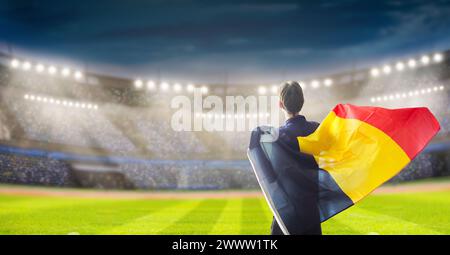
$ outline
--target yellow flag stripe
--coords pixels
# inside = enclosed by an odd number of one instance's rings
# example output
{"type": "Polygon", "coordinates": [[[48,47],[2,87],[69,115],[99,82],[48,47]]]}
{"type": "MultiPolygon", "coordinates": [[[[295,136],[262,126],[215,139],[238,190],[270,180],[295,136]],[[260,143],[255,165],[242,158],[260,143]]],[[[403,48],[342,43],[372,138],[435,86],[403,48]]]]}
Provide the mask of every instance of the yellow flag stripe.
{"type": "Polygon", "coordinates": [[[315,132],[306,137],[298,137],[301,151],[314,156],[316,161],[320,168],[329,172],[344,193],[355,203],[370,193],[377,187],[391,178],[410,162],[409,158],[399,145],[386,134],[382,131],[367,123],[356,119],[348,119],[339,117],[332,111],[328,115],[315,132]]]}

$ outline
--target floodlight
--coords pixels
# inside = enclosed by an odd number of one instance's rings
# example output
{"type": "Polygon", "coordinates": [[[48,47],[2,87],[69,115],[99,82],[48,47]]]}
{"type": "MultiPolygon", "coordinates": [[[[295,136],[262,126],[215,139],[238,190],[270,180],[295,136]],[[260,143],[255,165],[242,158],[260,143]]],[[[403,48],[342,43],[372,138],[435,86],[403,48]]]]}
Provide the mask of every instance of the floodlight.
{"type": "Polygon", "coordinates": [[[154,90],[156,87],[155,82],[151,80],[150,79],[147,83],[147,89],[150,90],[154,90]]]}
{"type": "Polygon", "coordinates": [[[265,95],[267,91],[266,87],[262,86],[261,85],[258,89],[258,93],[261,95],[265,95]]]}
{"type": "Polygon", "coordinates": [[[20,61],[16,59],[13,59],[11,62],[11,67],[16,68],[18,68],[20,65],[20,61]]]}
{"type": "Polygon", "coordinates": [[[167,91],[168,90],[170,86],[167,82],[162,82],[160,86],[162,91],[167,91]]]}
{"type": "Polygon", "coordinates": [[[48,69],[49,74],[53,75],[54,74],[58,71],[57,70],[55,66],[50,66],[48,69]]]}
{"type": "Polygon", "coordinates": [[[398,62],[395,67],[396,67],[396,70],[399,71],[403,71],[404,69],[404,63],[402,62],[398,62]]]}
{"type": "Polygon", "coordinates": [[[66,77],[70,75],[71,71],[70,69],[66,67],[67,68],[63,68],[61,72],[62,76],[66,77]]]}
{"type": "Polygon", "coordinates": [[[429,64],[430,60],[429,56],[425,55],[421,57],[421,60],[422,64],[427,65],[429,64]]]}
{"type": "Polygon", "coordinates": [[[371,69],[371,74],[374,78],[375,77],[379,76],[379,69],[375,68],[371,69]]]}
{"type": "Polygon", "coordinates": [[[83,78],[83,73],[80,71],[76,71],[74,74],[74,76],[76,80],[81,80],[79,79],[83,78]]]}
{"type": "Polygon", "coordinates": [[[31,63],[27,61],[25,62],[24,62],[22,66],[23,70],[27,71],[30,70],[31,66],[31,63]]]}
{"type": "Polygon", "coordinates": [[[194,85],[190,83],[191,84],[188,84],[186,88],[188,92],[193,92],[195,87],[194,86],[194,85]]]}
{"type": "Polygon", "coordinates": [[[143,84],[143,81],[139,79],[138,79],[134,81],[134,86],[137,90],[138,89],[142,88],[143,84]]]}
{"type": "Polygon", "coordinates": [[[182,90],[182,86],[178,83],[175,83],[174,86],[174,91],[176,92],[180,92],[182,90]]]}
{"type": "Polygon", "coordinates": [[[433,57],[434,62],[438,63],[442,61],[443,59],[443,55],[439,53],[435,53],[433,57]]]}
{"type": "Polygon", "coordinates": [[[276,85],[272,85],[271,90],[271,91],[273,94],[277,94],[278,90],[278,86],[276,85]]]}
{"type": "Polygon", "coordinates": [[[37,64],[36,66],[36,70],[38,73],[42,73],[45,69],[45,66],[41,64],[37,64]]]}

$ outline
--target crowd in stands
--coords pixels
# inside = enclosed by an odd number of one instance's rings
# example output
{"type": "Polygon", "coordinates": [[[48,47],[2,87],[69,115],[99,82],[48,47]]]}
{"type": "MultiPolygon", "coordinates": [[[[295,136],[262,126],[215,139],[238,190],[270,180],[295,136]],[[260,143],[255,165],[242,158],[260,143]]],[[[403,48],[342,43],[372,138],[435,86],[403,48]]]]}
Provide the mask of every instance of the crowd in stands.
{"type": "Polygon", "coordinates": [[[35,104],[21,100],[19,101],[12,101],[8,103],[9,109],[16,117],[21,126],[25,131],[28,138],[44,142],[56,143],[103,149],[112,152],[123,154],[134,150],[136,148],[122,132],[111,123],[101,110],[90,110],[78,108],[67,109],[66,107],[43,104],[35,104]]]}
{"type": "MultiPolygon", "coordinates": [[[[94,171],[90,172],[85,171],[82,175],[74,170],[68,162],[61,160],[42,157],[37,157],[0,153],[0,183],[34,184],[38,185],[67,186],[71,187],[75,186],[103,188],[111,187],[118,188],[128,188],[158,190],[163,189],[254,189],[259,187],[248,160],[217,160],[213,161],[197,160],[150,160],[146,162],[128,163],[119,164],[117,172],[111,173],[94,171]],[[124,178],[116,178],[119,172],[124,178]]],[[[449,175],[445,165],[450,163],[450,155],[438,155],[423,153],[415,159],[397,175],[389,181],[395,183],[439,176],[449,175]]]]}
{"type": "Polygon", "coordinates": [[[72,166],[68,161],[39,156],[20,155],[9,153],[0,153],[0,183],[33,184],[70,187],[75,186],[103,188],[108,187],[122,188],[153,189],[253,189],[258,187],[255,177],[248,161],[228,161],[218,160],[214,161],[194,160],[152,160],[141,162],[119,164],[116,172],[106,171],[95,171],[95,165],[92,171],[80,171],[72,166]],[[124,176],[123,180],[116,177],[120,173],[124,176]]]}
{"type": "Polygon", "coordinates": [[[69,164],[66,162],[58,160],[39,157],[34,157],[0,153],[0,183],[32,184],[38,185],[61,186],[75,186],[76,182],[71,174],[69,164]]]}
{"type": "Polygon", "coordinates": [[[391,179],[391,182],[398,182],[409,181],[418,179],[429,178],[435,176],[439,176],[441,171],[445,168],[445,162],[443,158],[437,155],[432,154],[428,153],[423,153],[419,155],[411,162],[397,175],[391,179]]]}
{"type": "Polygon", "coordinates": [[[8,119],[7,118],[1,108],[0,110],[0,140],[9,140],[11,137],[11,132],[7,124],[8,119]]]}
{"type": "MultiPolygon", "coordinates": [[[[250,137],[250,131],[198,132],[178,132],[171,129],[171,110],[139,103],[144,100],[151,101],[149,95],[129,89],[112,88],[106,89],[101,86],[94,86],[95,81],[88,83],[78,83],[72,80],[35,75],[18,75],[0,68],[0,87],[10,89],[12,97],[2,92],[1,102],[5,107],[0,108],[0,141],[12,140],[14,130],[8,116],[13,116],[23,132],[23,137],[13,137],[17,140],[26,139],[52,144],[61,144],[86,148],[97,148],[111,156],[126,156],[137,155],[150,161],[143,163],[124,163],[119,165],[119,171],[138,189],[213,189],[236,188],[257,188],[257,183],[246,157],[246,151],[250,137]],[[29,90],[54,96],[94,102],[98,100],[102,102],[98,110],[65,107],[59,105],[31,102],[23,99],[24,92],[29,90]],[[227,155],[238,155],[236,160],[228,160],[227,155]],[[213,155],[213,161],[207,157],[213,155]]],[[[450,141],[450,97],[448,93],[449,84],[439,79],[438,70],[432,69],[406,75],[396,75],[371,79],[357,89],[347,92],[365,104],[370,104],[369,97],[388,93],[405,92],[415,89],[434,87],[443,84],[447,87],[442,93],[428,94],[418,98],[385,102],[373,105],[392,107],[407,107],[421,105],[429,107],[441,124],[441,129],[435,141],[450,141]]],[[[0,153],[0,182],[23,183],[68,186],[77,183],[72,175],[69,163],[59,160],[0,153]]],[[[450,153],[439,155],[428,153],[422,153],[391,181],[396,182],[447,174],[450,170],[450,153]]],[[[311,120],[320,121],[341,98],[333,96],[341,89],[336,86],[320,90],[306,89],[305,115],[311,120]],[[328,102],[327,106],[317,107],[316,102],[328,102]]],[[[97,83],[102,86],[102,79],[97,83]]]]}
{"type": "Polygon", "coordinates": [[[166,158],[170,157],[175,158],[179,155],[194,155],[203,154],[209,152],[200,139],[196,137],[195,132],[188,132],[190,131],[182,132],[174,131],[170,124],[170,117],[157,114],[148,115],[144,112],[133,116],[132,117],[137,128],[138,132],[142,133],[146,143],[148,150],[152,151],[157,158],[166,158]]]}
{"type": "Polygon", "coordinates": [[[246,153],[249,144],[251,132],[249,131],[239,131],[233,132],[229,131],[227,132],[218,132],[218,136],[222,138],[229,148],[235,152],[240,153],[246,153]]]}

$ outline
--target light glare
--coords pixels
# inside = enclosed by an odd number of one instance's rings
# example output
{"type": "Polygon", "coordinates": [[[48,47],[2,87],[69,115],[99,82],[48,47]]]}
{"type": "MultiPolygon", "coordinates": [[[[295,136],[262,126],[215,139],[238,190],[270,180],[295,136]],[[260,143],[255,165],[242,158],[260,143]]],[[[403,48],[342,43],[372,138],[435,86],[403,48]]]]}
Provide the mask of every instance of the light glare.
{"type": "Polygon", "coordinates": [[[278,86],[276,85],[272,85],[271,90],[272,94],[277,94],[278,90],[278,86]]]}
{"type": "Polygon", "coordinates": [[[421,60],[422,64],[426,65],[429,64],[430,60],[429,56],[425,55],[421,57],[421,60]]]}
{"type": "Polygon", "coordinates": [[[261,95],[265,95],[267,91],[266,87],[265,87],[262,86],[258,88],[258,93],[261,95]]]}
{"type": "Polygon", "coordinates": [[[30,70],[31,66],[31,63],[27,61],[25,62],[24,62],[22,66],[23,70],[27,71],[30,70]]]}
{"type": "Polygon", "coordinates": [[[11,67],[16,68],[18,68],[20,64],[20,61],[16,59],[13,59],[11,62],[11,67]]]}
{"type": "Polygon", "coordinates": [[[69,76],[71,72],[69,68],[63,68],[63,71],[62,69],[61,74],[65,77],[69,76]]]}
{"type": "Polygon", "coordinates": [[[414,59],[410,59],[408,62],[408,66],[411,68],[415,68],[416,66],[416,61],[414,59]]]}
{"type": "Polygon", "coordinates": [[[176,92],[180,92],[182,89],[181,85],[179,83],[175,83],[177,84],[174,84],[174,91],[176,92]]]}
{"type": "Polygon", "coordinates": [[[442,61],[443,59],[443,58],[442,54],[438,53],[436,53],[435,55],[434,53],[433,60],[437,63],[438,63],[442,61]]]}
{"type": "Polygon", "coordinates": [[[156,85],[154,81],[150,80],[147,82],[147,89],[150,90],[154,90],[156,87],[156,85]]]}
{"type": "Polygon", "coordinates": [[[83,76],[83,73],[79,71],[76,71],[74,75],[76,80],[80,80],[83,76]]]}
{"type": "Polygon", "coordinates": [[[135,79],[134,85],[136,89],[138,89],[142,88],[143,84],[142,80],[138,79],[136,81],[135,79]]]}
{"type": "Polygon", "coordinates": [[[377,68],[373,68],[372,70],[371,68],[371,74],[374,78],[375,77],[379,76],[379,70],[377,68]]]}
{"type": "Polygon", "coordinates": [[[162,82],[160,86],[161,86],[161,90],[163,91],[167,91],[168,90],[170,85],[166,82],[162,82]]]}
{"type": "Polygon", "coordinates": [[[36,65],[36,70],[38,73],[42,73],[45,69],[45,66],[41,64],[37,64],[39,65],[36,65]]]}
{"type": "Polygon", "coordinates": [[[403,71],[404,69],[404,63],[402,62],[398,62],[396,65],[396,69],[399,71],[403,71]]]}
{"type": "Polygon", "coordinates": [[[54,74],[55,74],[57,70],[55,66],[50,66],[48,69],[49,74],[53,75],[54,74]]]}

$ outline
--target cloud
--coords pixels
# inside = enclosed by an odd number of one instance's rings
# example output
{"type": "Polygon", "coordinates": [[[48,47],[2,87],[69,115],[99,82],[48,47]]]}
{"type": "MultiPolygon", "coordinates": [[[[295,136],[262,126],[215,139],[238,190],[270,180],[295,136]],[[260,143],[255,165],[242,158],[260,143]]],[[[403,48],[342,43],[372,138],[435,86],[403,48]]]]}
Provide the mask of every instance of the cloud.
{"type": "Polygon", "coordinates": [[[161,2],[146,2],[140,5],[135,2],[110,1],[107,5],[95,1],[88,4],[68,0],[54,5],[12,1],[0,7],[0,41],[7,41],[17,46],[77,59],[93,66],[117,66],[111,70],[122,69],[125,74],[159,69],[176,77],[187,76],[205,81],[217,79],[219,73],[227,72],[229,76],[241,81],[249,80],[280,79],[286,76],[308,76],[352,68],[356,63],[360,66],[425,50],[448,46],[450,41],[450,19],[449,2],[443,3],[420,1],[409,1],[406,5],[401,2],[381,1],[321,1],[317,2],[273,1],[230,1],[226,2],[208,1],[180,1],[172,5],[161,2]]]}

